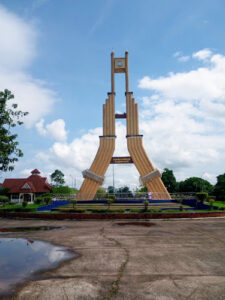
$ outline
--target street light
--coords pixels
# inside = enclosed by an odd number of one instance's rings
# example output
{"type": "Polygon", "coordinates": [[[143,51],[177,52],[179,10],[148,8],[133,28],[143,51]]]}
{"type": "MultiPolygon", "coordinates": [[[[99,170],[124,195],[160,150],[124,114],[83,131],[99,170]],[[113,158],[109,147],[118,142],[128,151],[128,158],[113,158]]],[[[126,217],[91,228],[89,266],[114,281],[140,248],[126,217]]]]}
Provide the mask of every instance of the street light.
{"type": "Polygon", "coordinates": [[[70,173],[69,177],[70,176],[72,180],[72,185],[71,186],[73,189],[73,177],[70,173]]]}

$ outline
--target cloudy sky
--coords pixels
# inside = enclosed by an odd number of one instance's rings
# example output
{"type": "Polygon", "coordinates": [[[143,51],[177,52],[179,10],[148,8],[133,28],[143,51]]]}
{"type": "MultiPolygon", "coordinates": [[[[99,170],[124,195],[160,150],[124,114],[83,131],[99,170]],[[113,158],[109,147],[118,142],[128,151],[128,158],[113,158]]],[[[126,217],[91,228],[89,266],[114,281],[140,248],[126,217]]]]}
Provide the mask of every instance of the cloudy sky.
{"type": "MultiPolygon", "coordinates": [[[[217,175],[225,173],[225,23],[224,19],[225,5],[224,0],[201,0],[197,1],[163,0],[143,0],[139,1],[119,0],[87,0],[81,1],[63,0],[0,0],[0,90],[7,88],[13,92],[20,109],[30,113],[22,127],[16,129],[20,146],[25,156],[17,163],[13,172],[1,174],[0,182],[5,178],[27,176],[32,169],[37,168],[45,175],[51,174],[56,168],[62,170],[66,176],[67,183],[79,187],[82,181],[81,171],[90,166],[98,147],[98,136],[102,134],[102,107],[110,87],[110,53],[113,49],[117,57],[124,56],[125,49],[129,51],[130,69],[130,88],[133,92],[139,106],[141,132],[144,136],[144,144],[154,166],[162,170],[166,167],[173,170],[179,181],[191,176],[199,176],[214,183],[217,175]]],[[[114,169],[116,186],[127,185],[134,189],[138,184],[138,173],[133,165],[116,165],[114,169]]],[[[124,74],[116,74],[116,111],[125,112],[124,83],[124,74]]],[[[125,120],[117,121],[117,130],[116,155],[127,155],[125,132],[125,120]]],[[[111,165],[106,174],[106,186],[112,183],[113,170],[111,165]]]]}

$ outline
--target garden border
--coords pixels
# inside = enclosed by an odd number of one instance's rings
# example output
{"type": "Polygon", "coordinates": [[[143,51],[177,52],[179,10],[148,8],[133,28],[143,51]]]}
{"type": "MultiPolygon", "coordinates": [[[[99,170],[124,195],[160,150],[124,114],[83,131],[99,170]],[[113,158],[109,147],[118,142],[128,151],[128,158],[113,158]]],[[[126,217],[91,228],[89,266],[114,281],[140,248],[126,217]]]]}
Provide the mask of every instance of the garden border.
{"type": "Polygon", "coordinates": [[[96,220],[119,219],[160,219],[183,218],[196,218],[221,217],[225,217],[225,212],[210,212],[176,213],[170,212],[172,213],[114,213],[104,214],[94,213],[90,214],[78,213],[58,213],[54,214],[48,213],[34,213],[12,212],[0,211],[0,217],[12,218],[33,219],[45,219],[62,220],[66,219],[83,220],[96,220]]]}

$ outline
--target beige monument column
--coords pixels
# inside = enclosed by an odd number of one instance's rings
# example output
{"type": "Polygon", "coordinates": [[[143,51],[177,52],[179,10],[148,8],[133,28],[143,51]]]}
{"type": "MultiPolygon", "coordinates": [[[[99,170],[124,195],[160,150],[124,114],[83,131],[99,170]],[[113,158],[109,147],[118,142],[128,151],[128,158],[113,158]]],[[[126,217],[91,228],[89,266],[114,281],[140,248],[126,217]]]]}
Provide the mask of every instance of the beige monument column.
{"type": "Polygon", "coordinates": [[[108,95],[108,97],[103,105],[103,135],[99,137],[100,141],[99,148],[90,169],[83,171],[84,180],[77,197],[78,200],[93,200],[98,188],[98,187],[104,183],[104,176],[111,161],[115,148],[115,82],[114,73],[125,73],[126,114],[124,114],[127,120],[127,145],[131,158],[137,169],[140,175],[140,183],[146,186],[149,192],[152,192],[152,198],[155,199],[172,199],[171,198],[161,179],[161,174],[153,165],[147,155],[142,142],[143,136],[139,134],[138,109],[138,105],[133,97],[133,93],[129,91],[129,75],[128,52],[125,53],[125,58],[114,58],[114,54],[112,51],[111,56],[111,91],[108,95]]]}

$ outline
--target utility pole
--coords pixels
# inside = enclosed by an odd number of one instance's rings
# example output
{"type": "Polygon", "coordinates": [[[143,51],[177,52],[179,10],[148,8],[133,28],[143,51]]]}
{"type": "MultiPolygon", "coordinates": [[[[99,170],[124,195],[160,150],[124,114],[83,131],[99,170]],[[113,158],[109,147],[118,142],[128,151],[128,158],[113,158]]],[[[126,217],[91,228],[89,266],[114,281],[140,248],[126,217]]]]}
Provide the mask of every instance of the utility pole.
{"type": "Polygon", "coordinates": [[[113,190],[115,194],[115,188],[114,175],[114,164],[112,164],[113,168],[113,190]]]}

